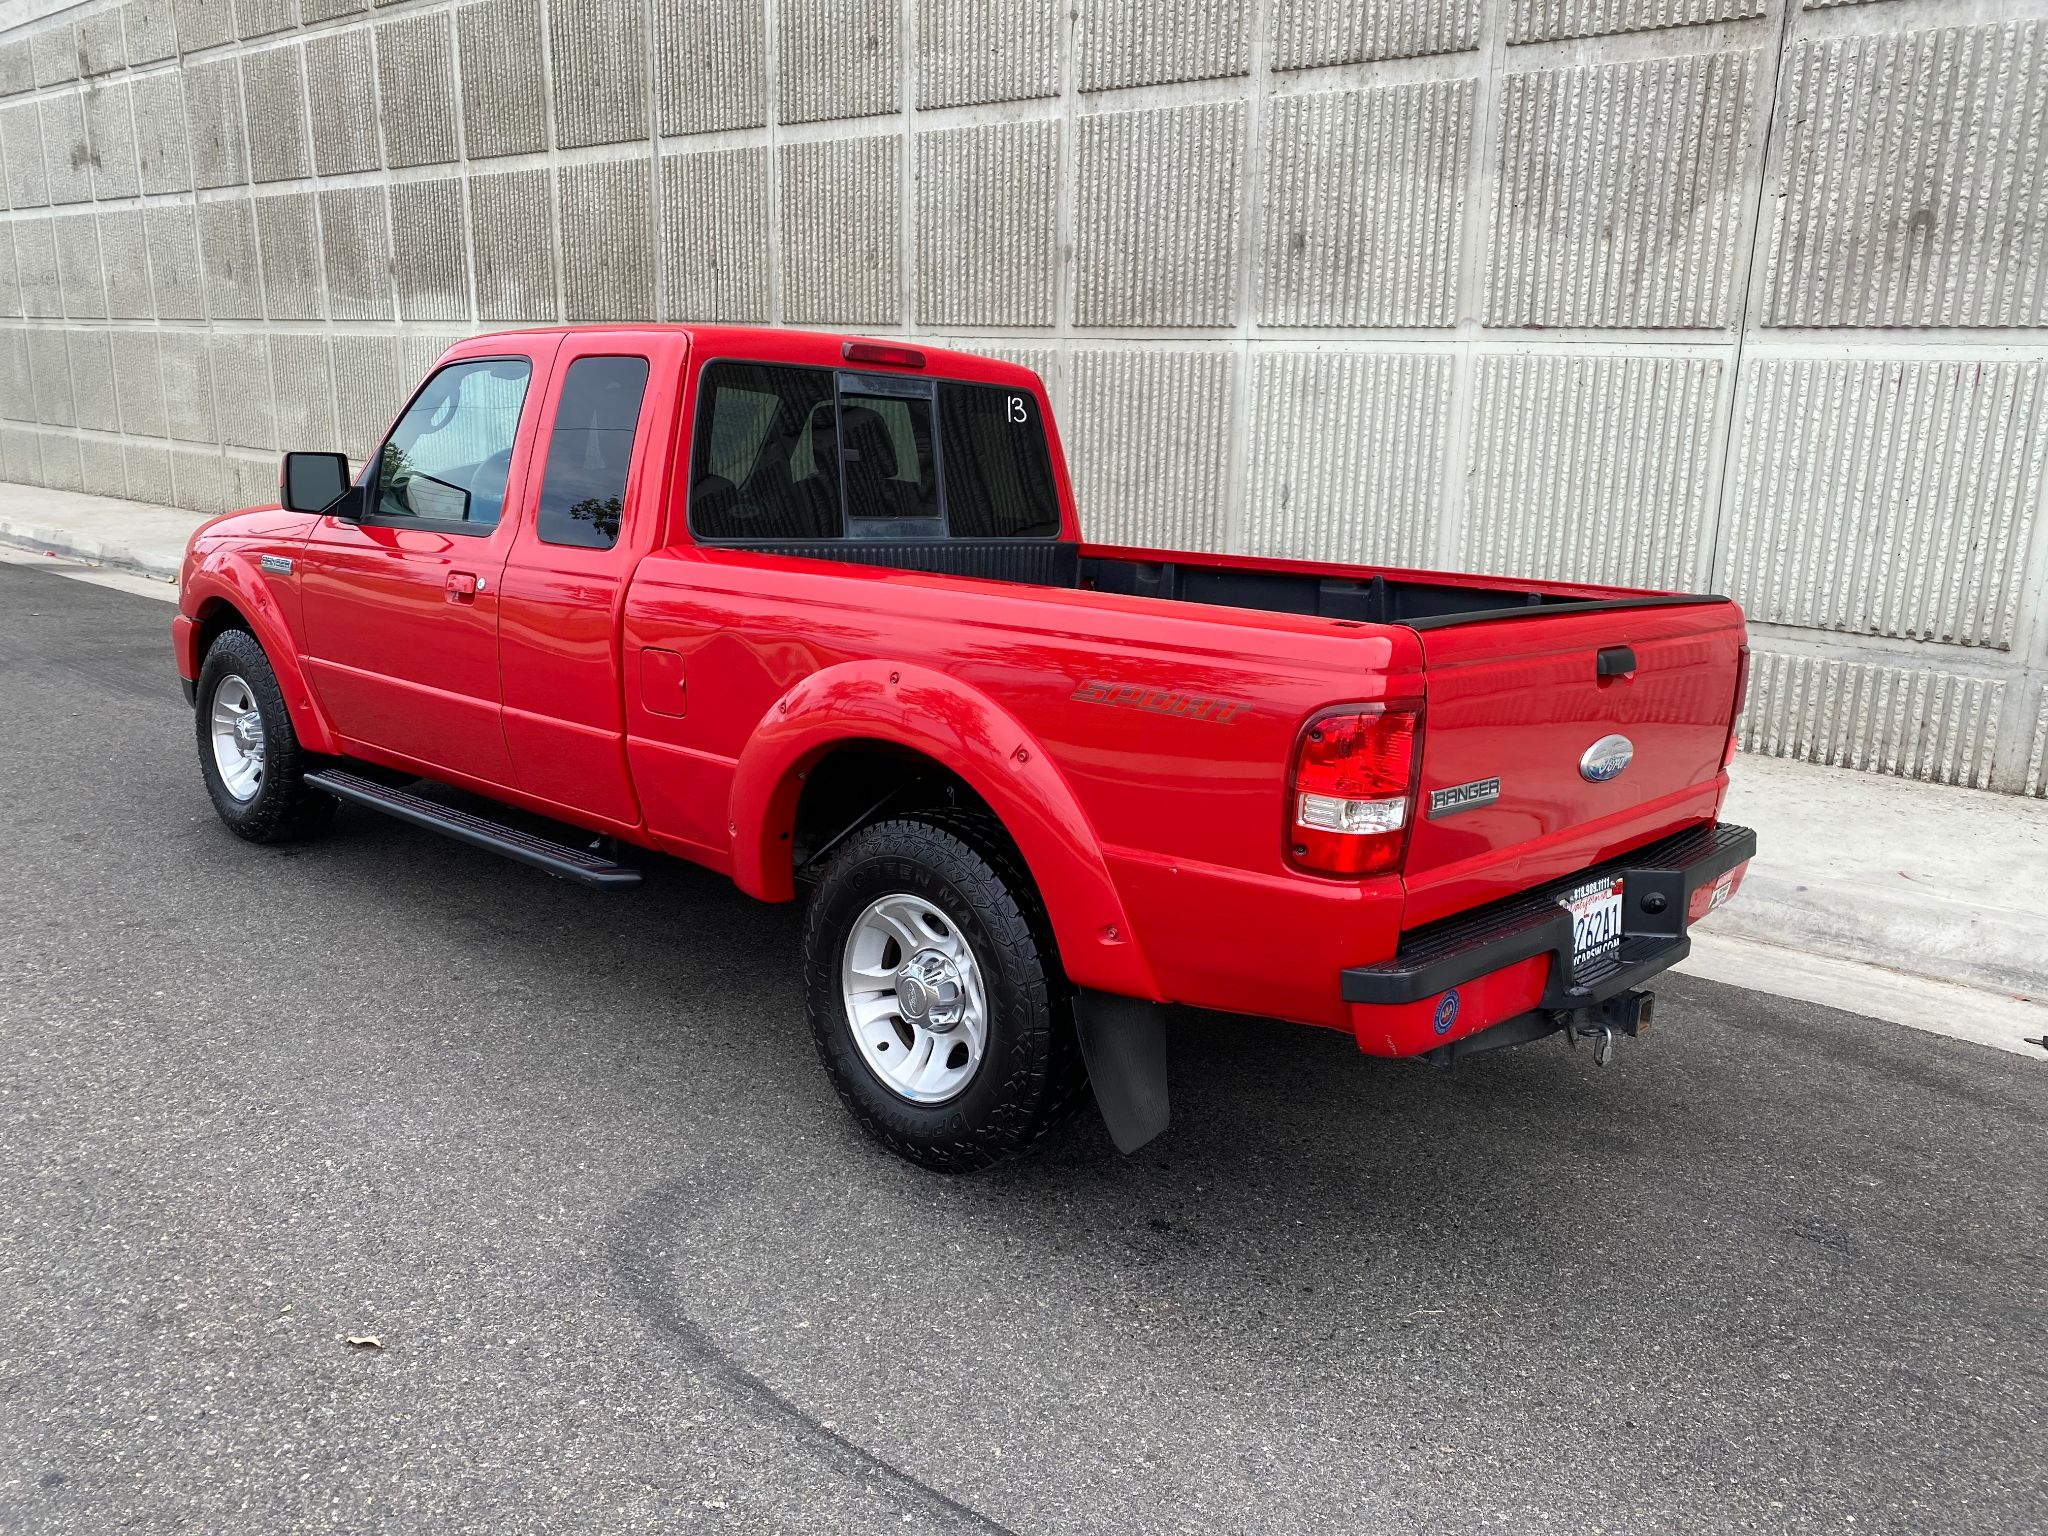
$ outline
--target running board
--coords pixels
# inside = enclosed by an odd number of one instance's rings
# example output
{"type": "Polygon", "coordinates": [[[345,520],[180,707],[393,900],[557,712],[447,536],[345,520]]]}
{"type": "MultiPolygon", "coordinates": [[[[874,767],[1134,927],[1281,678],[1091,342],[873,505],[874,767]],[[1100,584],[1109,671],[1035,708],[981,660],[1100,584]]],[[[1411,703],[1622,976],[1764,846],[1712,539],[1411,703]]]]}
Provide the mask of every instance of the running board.
{"type": "Polygon", "coordinates": [[[341,800],[364,807],[544,871],[597,889],[616,890],[640,885],[642,872],[595,855],[371,780],[345,770],[335,769],[306,773],[303,782],[341,800]]]}

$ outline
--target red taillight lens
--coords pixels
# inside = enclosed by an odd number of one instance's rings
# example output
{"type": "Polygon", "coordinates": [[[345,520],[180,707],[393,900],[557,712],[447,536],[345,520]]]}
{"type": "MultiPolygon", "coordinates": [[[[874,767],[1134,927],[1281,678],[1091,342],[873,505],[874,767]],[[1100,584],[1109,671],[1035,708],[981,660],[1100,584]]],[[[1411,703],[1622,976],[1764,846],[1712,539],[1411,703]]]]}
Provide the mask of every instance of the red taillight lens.
{"type": "Polygon", "coordinates": [[[846,362],[921,369],[927,364],[923,351],[904,346],[870,342],[849,341],[844,344],[842,351],[846,362]]]}
{"type": "Polygon", "coordinates": [[[1311,720],[1298,745],[1290,799],[1288,836],[1290,859],[1299,867],[1323,874],[1358,876],[1385,873],[1399,866],[1409,827],[1419,718],[1413,709],[1360,704],[1311,720]]]}
{"type": "Polygon", "coordinates": [[[1745,707],[1750,671],[1751,654],[1748,645],[1743,645],[1739,650],[1737,675],[1729,731],[1724,750],[1722,766],[1724,770],[1731,765],[1738,748],[1740,719],[1745,707]]]}

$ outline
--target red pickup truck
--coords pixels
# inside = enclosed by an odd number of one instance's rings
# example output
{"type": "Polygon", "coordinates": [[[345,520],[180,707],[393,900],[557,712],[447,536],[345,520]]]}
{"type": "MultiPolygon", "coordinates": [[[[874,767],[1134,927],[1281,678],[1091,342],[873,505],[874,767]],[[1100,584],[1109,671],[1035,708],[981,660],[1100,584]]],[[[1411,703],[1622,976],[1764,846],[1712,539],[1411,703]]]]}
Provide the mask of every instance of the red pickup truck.
{"type": "Polygon", "coordinates": [[[934,348],[773,329],[640,327],[548,329],[473,338],[449,349],[357,475],[340,454],[286,454],[280,504],[213,520],[191,538],[174,638],[207,790],[226,824],[256,843],[306,836],[348,800],[598,888],[634,885],[639,849],[698,861],[768,902],[809,896],[802,965],[815,1044],[844,1102],[891,1149],[935,1168],[972,1169],[1016,1151],[1093,1091],[1117,1144],[1130,1151],[1166,1126],[1167,1003],[1347,1030],[1367,1053],[1439,1061],[1560,1032],[1606,1053],[1650,1020],[1643,981],[1686,955],[1688,926],[1732,894],[1754,849],[1753,833],[1718,821],[1747,667],[1743,616],[1725,598],[1084,544],[1042,381],[1023,367],[934,348]]]}

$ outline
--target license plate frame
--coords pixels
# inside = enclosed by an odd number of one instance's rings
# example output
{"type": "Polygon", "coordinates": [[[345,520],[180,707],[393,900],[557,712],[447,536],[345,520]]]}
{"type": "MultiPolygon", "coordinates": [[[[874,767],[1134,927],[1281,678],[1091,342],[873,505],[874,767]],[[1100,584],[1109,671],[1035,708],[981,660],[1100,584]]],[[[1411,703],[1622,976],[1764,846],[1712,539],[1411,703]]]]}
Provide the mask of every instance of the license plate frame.
{"type": "Polygon", "coordinates": [[[1569,916],[1572,924],[1571,973],[1574,979],[1584,975],[1589,968],[1618,955],[1621,942],[1624,880],[1619,875],[1583,883],[1559,898],[1559,904],[1569,916]]]}

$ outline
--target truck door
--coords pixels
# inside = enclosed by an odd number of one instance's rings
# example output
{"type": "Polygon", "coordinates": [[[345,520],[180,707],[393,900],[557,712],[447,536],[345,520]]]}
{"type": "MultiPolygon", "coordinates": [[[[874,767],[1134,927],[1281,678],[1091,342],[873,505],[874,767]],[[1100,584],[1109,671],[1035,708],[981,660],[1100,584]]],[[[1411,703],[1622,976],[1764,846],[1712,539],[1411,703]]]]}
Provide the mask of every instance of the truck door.
{"type": "Polygon", "coordinates": [[[331,720],[348,741],[435,770],[500,786],[514,783],[501,723],[498,657],[499,579],[519,516],[529,450],[558,337],[492,338],[458,350],[423,383],[360,478],[370,488],[367,510],[360,522],[322,516],[303,547],[302,594],[307,671],[331,720]]]}
{"type": "Polygon", "coordinates": [[[499,633],[506,739],[521,790],[586,816],[632,827],[642,820],[625,757],[621,649],[622,608],[632,568],[657,543],[662,507],[662,465],[686,343],[679,335],[612,331],[566,337],[556,360],[554,386],[540,423],[535,513],[516,533],[503,574],[499,633]]]}

